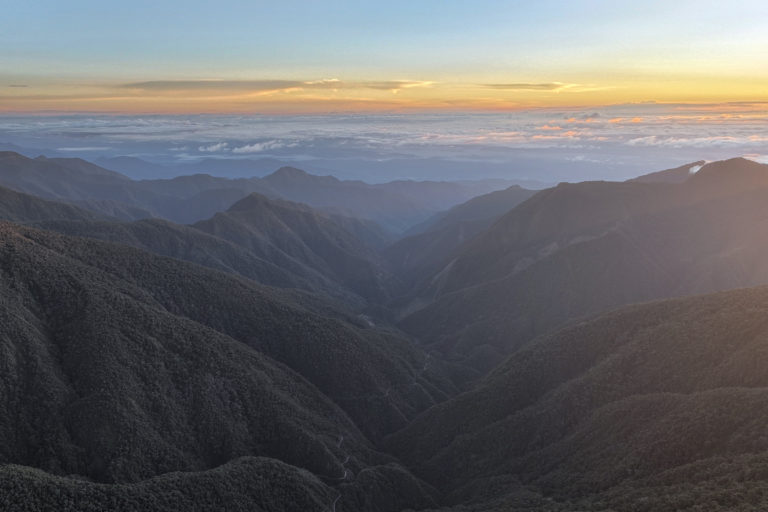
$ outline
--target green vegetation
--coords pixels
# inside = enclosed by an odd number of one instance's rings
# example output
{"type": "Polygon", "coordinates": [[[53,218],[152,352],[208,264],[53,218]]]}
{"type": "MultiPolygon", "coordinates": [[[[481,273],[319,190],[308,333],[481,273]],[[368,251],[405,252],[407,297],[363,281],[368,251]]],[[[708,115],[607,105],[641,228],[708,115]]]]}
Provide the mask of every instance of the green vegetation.
{"type": "Polygon", "coordinates": [[[447,493],[446,503],[486,502],[479,510],[758,510],[765,500],[766,476],[761,463],[741,465],[747,461],[764,461],[768,455],[768,440],[763,432],[768,413],[768,288],[764,287],[628,307],[570,327],[534,341],[514,354],[472,391],[432,408],[389,439],[387,445],[421,476],[447,493]],[[522,487],[537,498],[531,508],[490,503],[507,494],[510,502],[519,501],[522,487]]]}
{"type": "MultiPolygon", "coordinates": [[[[254,193],[194,227],[157,219],[121,222],[98,213],[0,188],[0,217],[18,223],[0,222],[0,511],[195,510],[386,512],[422,510],[464,512],[602,511],[613,512],[765,510],[768,503],[768,287],[745,288],[707,295],[689,295],[768,283],[767,167],[739,159],[706,165],[690,177],[685,166],[624,183],[563,184],[535,195],[492,222],[509,201],[522,201],[527,191],[513,189],[472,201],[441,216],[432,227],[385,250],[394,272],[375,250],[387,237],[369,222],[254,193]],[[414,340],[387,323],[399,312],[414,340]]],[[[125,219],[140,202],[179,193],[185,202],[210,194],[209,207],[234,196],[207,175],[139,183],[78,159],[30,159],[0,153],[5,178],[52,195],[51,173],[72,178],[69,200],[125,219]],[[85,188],[114,191],[114,196],[95,200],[85,188]]],[[[341,189],[362,191],[366,185],[285,168],[257,183],[308,193],[317,186],[317,201],[332,201],[341,189]]],[[[427,195],[435,186],[394,183],[380,189],[403,198],[417,189],[427,195]]]]}

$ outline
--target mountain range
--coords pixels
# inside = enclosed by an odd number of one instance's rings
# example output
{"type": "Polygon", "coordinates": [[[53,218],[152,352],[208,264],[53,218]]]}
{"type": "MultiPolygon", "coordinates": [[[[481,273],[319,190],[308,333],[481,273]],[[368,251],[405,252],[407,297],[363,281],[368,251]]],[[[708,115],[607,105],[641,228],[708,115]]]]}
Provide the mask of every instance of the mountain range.
{"type": "Polygon", "coordinates": [[[315,176],[293,167],[283,167],[267,176],[231,179],[202,174],[187,175],[168,179],[133,180],[123,175],[78,158],[47,158],[42,156],[31,159],[14,152],[0,152],[0,185],[44,198],[75,203],[85,208],[126,220],[158,217],[185,224],[205,219],[229,207],[250,193],[257,192],[269,197],[304,203],[328,212],[375,221],[388,231],[399,233],[440,211],[467,200],[476,195],[495,190],[502,182],[495,180],[468,182],[429,182],[401,181],[379,184],[370,184],[360,181],[343,181],[331,176],[315,176]]]}
{"type": "Polygon", "coordinates": [[[716,162],[696,162],[622,182],[565,183],[537,192],[514,186],[486,193],[467,183],[405,182],[372,185],[284,168],[262,178],[233,180],[201,175],[138,182],[84,160],[0,155],[0,458],[0,510],[126,510],[509,511],[759,510],[768,505],[768,445],[762,431],[767,403],[768,265],[768,166],[740,158],[716,162]]]}
{"type": "Polygon", "coordinates": [[[768,247],[764,221],[768,213],[764,200],[768,166],[741,159],[707,164],[682,184],[627,182],[590,182],[563,185],[539,193],[512,210],[476,238],[442,268],[436,268],[409,306],[416,311],[406,311],[400,326],[432,345],[455,357],[474,361],[473,365],[484,370],[496,365],[503,356],[531,339],[581,317],[629,303],[768,283],[768,268],[761,257],[768,247]]]}

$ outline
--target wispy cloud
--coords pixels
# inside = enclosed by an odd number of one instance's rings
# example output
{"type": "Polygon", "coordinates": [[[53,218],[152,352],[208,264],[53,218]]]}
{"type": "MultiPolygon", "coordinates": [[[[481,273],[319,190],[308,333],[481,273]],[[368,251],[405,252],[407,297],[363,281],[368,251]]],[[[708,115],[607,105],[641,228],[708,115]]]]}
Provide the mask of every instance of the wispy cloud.
{"type": "Polygon", "coordinates": [[[385,81],[344,81],[335,78],[302,81],[298,80],[226,80],[212,79],[190,80],[164,80],[135,82],[120,84],[118,88],[131,89],[142,91],[168,92],[179,91],[220,91],[243,92],[264,92],[271,91],[352,89],[367,89],[395,91],[417,87],[430,87],[435,83],[430,81],[395,80],[385,81]]]}
{"type": "Polygon", "coordinates": [[[203,152],[216,152],[227,151],[229,150],[228,146],[230,145],[226,142],[220,142],[214,144],[206,145],[198,147],[198,151],[203,152]]]}
{"type": "Polygon", "coordinates": [[[478,84],[482,87],[494,89],[515,90],[551,91],[557,91],[562,90],[576,86],[576,84],[567,84],[559,82],[539,83],[519,83],[504,83],[478,84]]]}
{"type": "Polygon", "coordinates": [[[554,82],[535,83],[521,82],[514,82],[512,83],[494,83],[478,84],[479,87],[500,90],[523,91],[541,91],[558,93],[566,91],[573,92],[591,92],[611,89],[611,86],[600,86],[592,84],[585,84],[554,82]]]}
{"type": "Polygon", "coordinates": [[[56,149],[59,151],[70,152],[93,151],[106,151],[112,148],[105,146],[89,146],[87,147],[60,147],[56,149]]]}
{"type": "Polygon", "coordinates": [[[258,153],[266,151],[284,148],[288,148],[297,146],[297,143],[286,143],[276,140],[272,140],[268,141],[249,144],[242,146],[236,147],[232,149],[232,153],[237,154],[247,154],[258,153]]]}
{"type": "Polygon", "coordinates": [[[227,80],[205,79],[203,80],[162,80],[126,83],[119,85],[120,88],[133,89],[145,91],[169,91],[192,90],[271,90],[292,88],[300,86],[306,82],[287,80],[227,80]]]}

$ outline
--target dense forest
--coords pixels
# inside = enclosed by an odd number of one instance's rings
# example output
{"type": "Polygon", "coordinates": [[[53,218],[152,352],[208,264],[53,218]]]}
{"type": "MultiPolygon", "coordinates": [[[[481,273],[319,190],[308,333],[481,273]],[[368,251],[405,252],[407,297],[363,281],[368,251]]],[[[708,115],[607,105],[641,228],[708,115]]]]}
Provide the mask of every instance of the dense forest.
{"type": "Polygon", "coordinates": [[[768,505],[768,285],[767,166],[743,159],[694,163],[623,182],[564,183],[538,192],[514,186],[491,191],[477,185],[404,181],[374,186],[285,168],[259,179],[226,179],[200,175],[139,182],[81,159],[27,158],[3,152],[0,161],[0,243],[0,511],[156,510],[329,511],[674,511],[761,510],[768,505]]]}

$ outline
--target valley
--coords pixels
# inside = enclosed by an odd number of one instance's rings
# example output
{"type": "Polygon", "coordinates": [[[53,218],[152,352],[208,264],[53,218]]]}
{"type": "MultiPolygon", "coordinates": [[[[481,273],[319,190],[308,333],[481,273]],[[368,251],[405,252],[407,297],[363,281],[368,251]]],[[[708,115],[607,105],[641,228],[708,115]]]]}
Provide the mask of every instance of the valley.
{"type": "Polygon", "coordinates": [[[0,269],[2,273],[0,351],[0,506],[8,510],[175,510],[460,511],[695,510],[731,510],[736,501],[763,504],[768,498],[764,469],[768,446],[761,432],[767,399],[768,267],[763,256],[768,248],[768,166],[740,158],[709,163],[697,162],[623,182],[564,183],[539,191],[512,186],[473,195],[453,183],[400,182],[375,186],[375,204],[368,185],[286,168],[256,180],[190,176],[138,182],[89,162],[2,153],[0,160],[0,269]]]}

